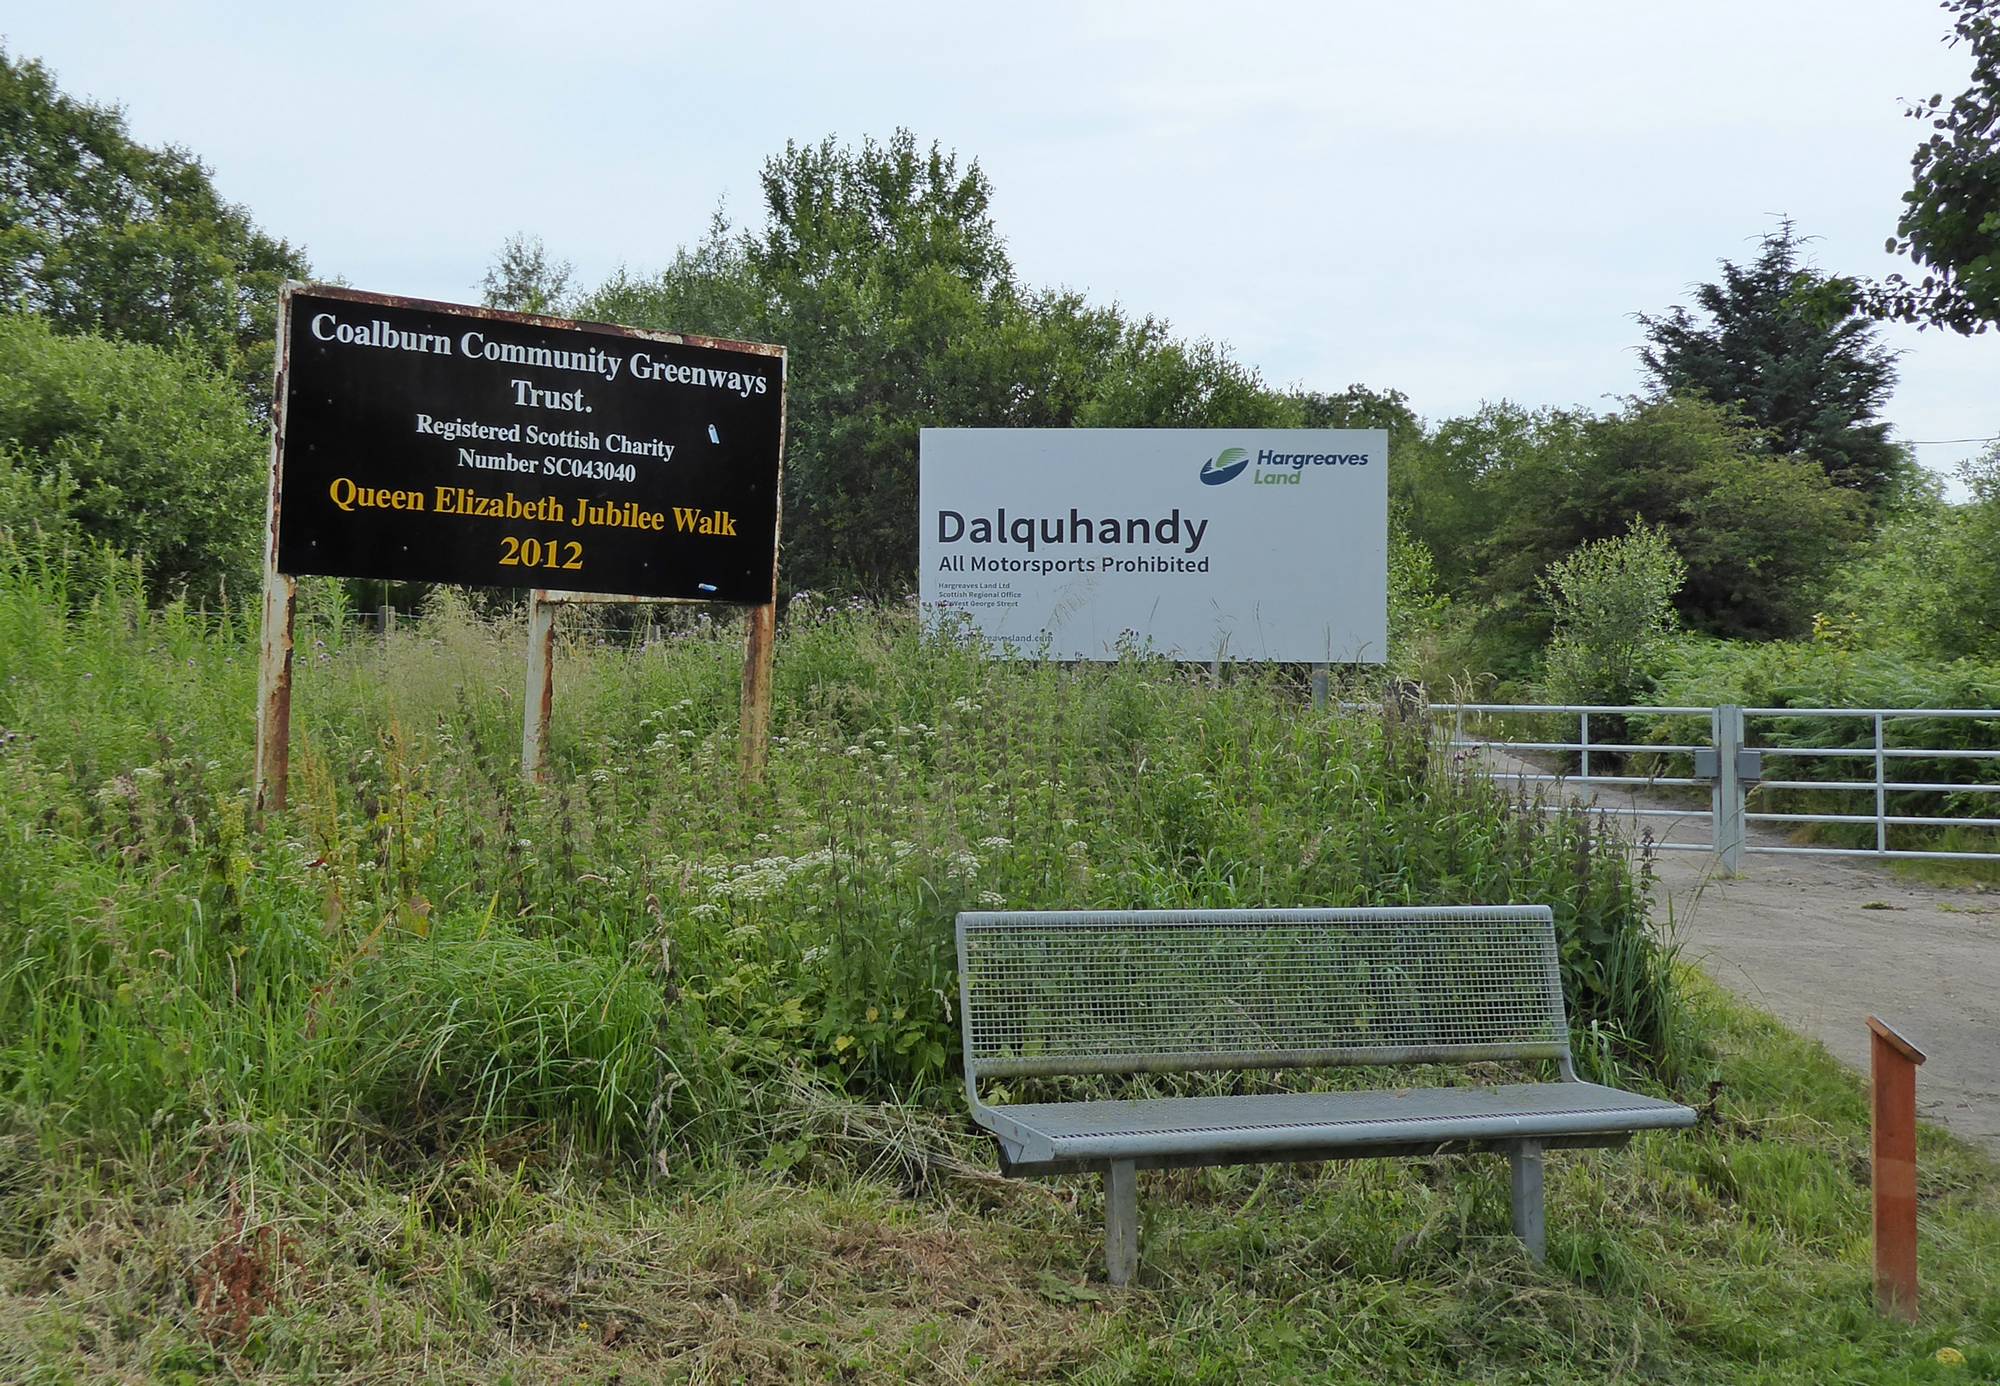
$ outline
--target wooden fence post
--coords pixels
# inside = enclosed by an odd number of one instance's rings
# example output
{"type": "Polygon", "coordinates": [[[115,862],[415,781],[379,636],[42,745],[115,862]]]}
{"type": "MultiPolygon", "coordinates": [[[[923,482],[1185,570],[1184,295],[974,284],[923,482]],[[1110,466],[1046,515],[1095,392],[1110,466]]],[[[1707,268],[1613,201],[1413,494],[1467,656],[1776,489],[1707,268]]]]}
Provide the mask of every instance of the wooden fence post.
{"type": "Polygon", "coordinates": [[[555,605],[546,600],[546,593],[537,589],[530,592],[528,610],[527,673],[523,718],[522,774],[532,782],[545,779],[547,746],[552,714],[555,605]]]}
{"type": "Polygon", "coordinates": [[[253,814],[284,810],[288,794],[290,723],[297,585],[295,577],[279,572],[279,534],[282,505],[282,471],[285,407],[289,370],[289,322],[291,283],[281,289],[273,388],[261,607],[258,693],[253,774],[253,814]]]}
{"type": "Polygon", "coordinates": [[[768,759],[772,688],[772,671],[775,637],[775,603],[765,603],[748,608],[740,711],[740,775],[745,784],[761,783],[768,759]]]}
{"type": "Polygon", "coordinates": [[[1918,1306],[1916,1116],[1916,1068],[1925,1061],[1925,1053],[1873,1014],[1866,1019],[1871,1033],[1872,1123],[1871,1156],[1876,1303],[1879,1311],[1914,1323],[1918,1306]]]}
{"type": "Polygon", "coordinates": [[[296,579],[276,571],[274,557],[265,572],[262,599],[253,801],[255,812],[282,811],[288,801],[289,745],[296,603],[296,579]]]}

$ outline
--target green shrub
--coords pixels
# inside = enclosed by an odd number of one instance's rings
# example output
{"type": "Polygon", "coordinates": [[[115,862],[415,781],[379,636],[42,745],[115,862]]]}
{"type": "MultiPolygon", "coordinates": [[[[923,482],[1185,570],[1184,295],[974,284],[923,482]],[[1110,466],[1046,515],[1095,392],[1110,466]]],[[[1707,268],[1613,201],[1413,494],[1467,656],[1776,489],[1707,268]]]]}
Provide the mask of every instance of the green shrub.
{"type": "Polygon", "coordinates": [[[737,629],[689,619],[652,646],[561,641],[551,783],[530,787],[518,776],[520,629],[444,603],[385,642],[306,622],[299,637],[291,811],[255,828],[246,814],[255,646],[248,630],[175,608],[148,609],[128,568],[87,600],[18,563],[0,580],[0,832],[16,847],[0,857],[0,1087],[40,1120],[92,1141],[136,1141],[160,1123],[300,1122],[330,1143],[368,1132],[433,1142],[521,1129],[608,1150],[714,1154],[763,1139],[803,1084],[956,1111],[953,918],[960,909],[1540,901],[1556,910],[1566,988],[1585,1064],[1677,1079],[1689,1054],[1668,963],[1623,848],[1583,815],[1514,802],[1401,709],[1314,716],[1280,672],[1239,670],[1218,687],[1156,659],[1077,667],[999,660],[902,612],[796,603],[779,640],[774,748],[765,784],[745,788],[736,777],[737,629]]]}
{"type": "Polygon", "coordinates": [[[47,503],[87,535],[129,555],[143,555],[155,593],[251,594],[258,569],[268,442],[234,384],[194,357],[158,347],[87,336],[60,336],[36,316],[0,316],[0,450],[12,470],[26,471],[55,489],[47,503]]]}
{"type": "Polygon", "coordinates": [[[1551,701],[1590,704],[1626,704],[1637,702],[1650,684],[1677,621],[1672,603],[1687,570],[1663,531],[1636,520],[1624,536],[1582,544],[1568,557],[1550,566],[1539,587],[1554,616],[1554,633],[1545,653],[1544,683],[1551,701]]]}

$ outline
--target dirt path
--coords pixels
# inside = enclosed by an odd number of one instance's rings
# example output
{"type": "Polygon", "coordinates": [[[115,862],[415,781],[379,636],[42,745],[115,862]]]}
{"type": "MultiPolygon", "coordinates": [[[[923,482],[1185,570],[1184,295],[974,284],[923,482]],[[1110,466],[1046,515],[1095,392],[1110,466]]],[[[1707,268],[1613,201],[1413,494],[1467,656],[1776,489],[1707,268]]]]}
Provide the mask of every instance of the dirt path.
{"type": "MultiPolygon", "coordinates": [[[[1943,888],[1906,881],[1885,864],[1865,859],[1748,854],[1736,878],[1721,877],[1709,852],[1663,851],[1656,860],[1661,885],[1654,907],[1670,922],[1688,957],[1731,991],[1822,1041],[1840,1060],[1865,1073],[1869,1059],[1865,1015],[1876,1013],[1905,1031],[1930,1056],[1918,1075],[1921,1114],[2000,1154],[2000,893],[1943,888]]],[[[1665,842],[1706,842],[1706,813],[1677,819],[1641,818],[1665,842]]],[[[1621,790],[1598,790],[1605,806],[1631,806],[1636,799],[1621,790]]],[[[1753,829],[1752,844],[1784,845],[1785,838],[1753,829]]],[[[1638,796],[1640,807],[1673,808],[1665,797],[1638,796]]],[[[1517,762],[1495,766],[1502,777],[1517,762]]]]}

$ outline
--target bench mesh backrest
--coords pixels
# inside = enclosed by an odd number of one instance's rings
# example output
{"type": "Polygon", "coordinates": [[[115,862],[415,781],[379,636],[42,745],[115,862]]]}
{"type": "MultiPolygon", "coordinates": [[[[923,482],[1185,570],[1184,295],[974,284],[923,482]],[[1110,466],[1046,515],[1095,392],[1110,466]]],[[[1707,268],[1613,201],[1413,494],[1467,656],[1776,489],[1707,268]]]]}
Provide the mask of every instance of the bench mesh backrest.
{"type": "Polygon", "coordinates": [[[1552,919],[1547,907],[1498,907],[960,914],[957,925],[967,1077],[1566,1057],[1568,1046],[1552,919]]]}

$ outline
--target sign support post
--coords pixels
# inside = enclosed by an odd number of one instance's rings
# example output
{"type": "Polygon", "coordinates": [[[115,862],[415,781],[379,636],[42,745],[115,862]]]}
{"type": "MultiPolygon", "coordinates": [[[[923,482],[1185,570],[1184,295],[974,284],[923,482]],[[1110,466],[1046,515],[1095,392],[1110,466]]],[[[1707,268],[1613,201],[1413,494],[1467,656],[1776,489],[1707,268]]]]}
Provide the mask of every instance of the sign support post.
{"type": "Polygon", "coordinates": [[[546,779],[547,745],[552,715],[555,605],[549,600],[550,594],[541,588],[530,591],[528,606],[527,674],[523,713],[522,774],[532,782],[546,779]]]}
{"type": "Polygon", "coordinates": [[[254,787],[254,812],[285,809],[288,795],[290,723],[296,601],[296,580],[268,568],[263,585],[254,787]]]}
{"type": "MultiPolygon", "coordinates": [[[[578,605],[707,605],[703,601],[675,598],[633,598],[614,595],[537,589],[530,592],[521,768],[524,778],[533,781],[545,780],[553,701],[554,621],[559,607],[578,605]]],[[[746,628],[740,711],[740,772],[745,783],[760,782],[768,760],[777,604],[770,602],[746,607],[746,628]]]]}
{"type": "Polygon", "coordinates": [[[281,514],[286,393],[289,371],[289,336],[280,324],[274,373],[272,439],[260,619],[259,675],[253,784],[253,813],[260,815],[269,810],[283,811],[288,797],[290,724],[297,580],[279,569],[279,523],[281,514]]]}
{"type": "MultiPolygon", "coordinates": [[[[281,293],[265,570],[255,794],[258,809],[285,805],[297,575],[529,588],[521,768],[530,781],[545,778],[552,707],[555,613],[562,604],[677,602],[749,607],[741,751],[745,778],[760,776],[767,758],[785,405],[785,349],[288,282],[281,293]]],[[[393,612],[383,607],[383,635],[393,628],[393,612]]]]}
{"type": "Polygon", "coordinates": [[[745,785],[762,782],[768,757],[776,610],[775,603],[764,603],[748,609],[740,714],[740,774],[745,785]]]}

